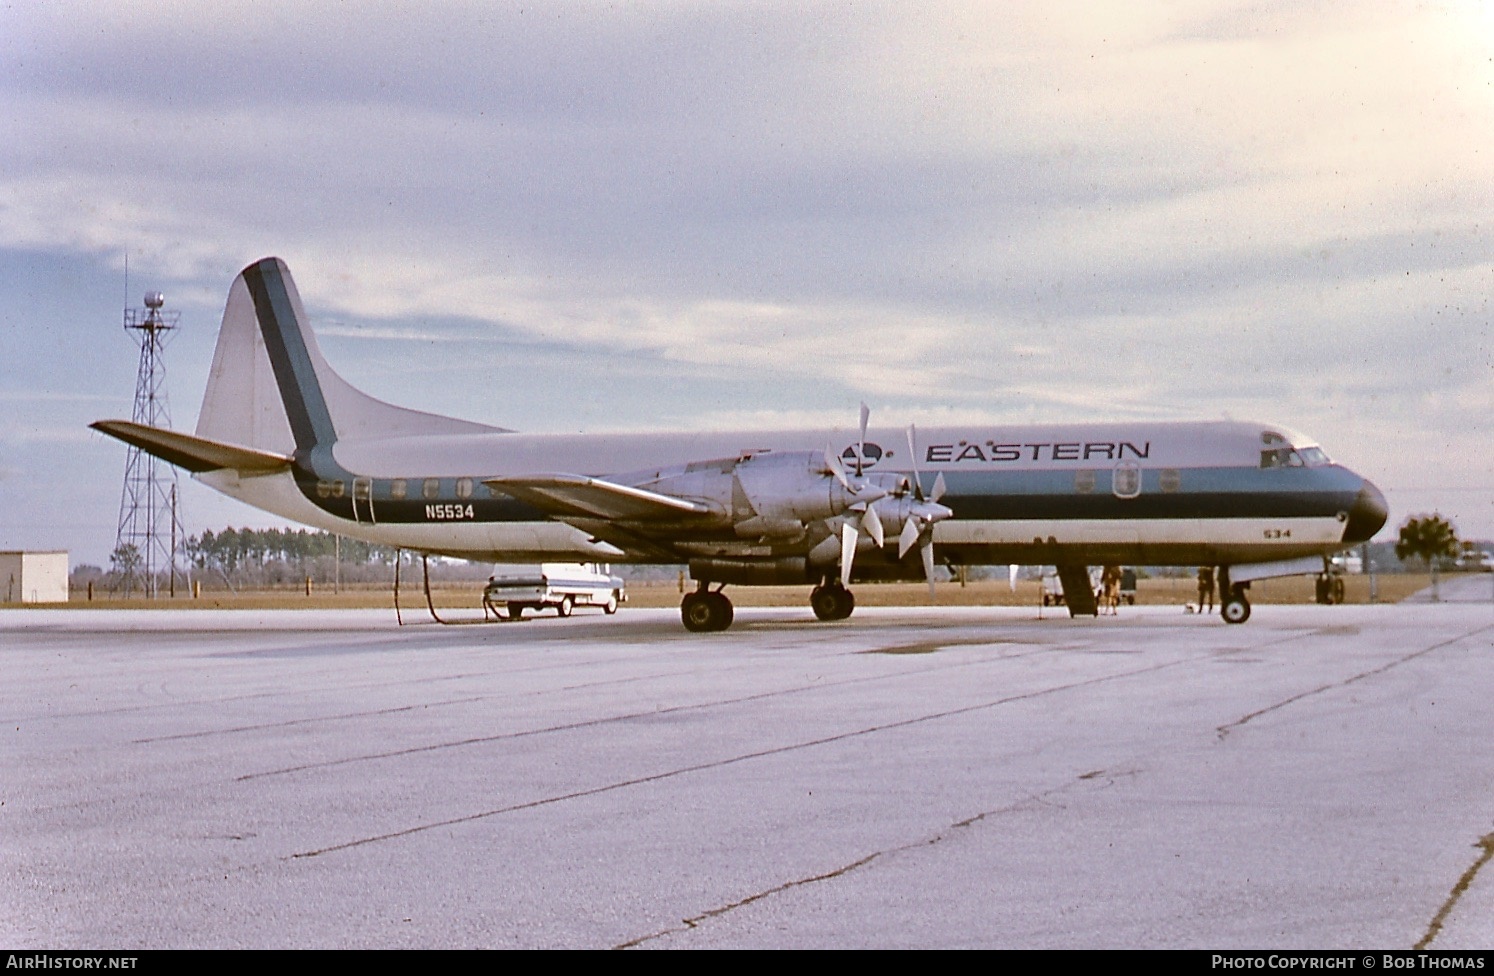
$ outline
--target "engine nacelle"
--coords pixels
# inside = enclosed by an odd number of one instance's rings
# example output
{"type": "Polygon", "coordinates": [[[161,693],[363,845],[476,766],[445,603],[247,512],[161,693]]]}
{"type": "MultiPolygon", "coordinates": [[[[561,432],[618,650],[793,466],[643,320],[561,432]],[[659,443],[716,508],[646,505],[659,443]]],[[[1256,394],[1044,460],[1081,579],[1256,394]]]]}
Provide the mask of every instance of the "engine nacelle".
{"type": "Polygon", "coordinates": [[[757,560],[708,558],[691,559],[688,565],[691,578],[699,582],[762,586],[773,585],[794,585],[815,581],[819,575],[811,574],[807,561],[802,557],[783,557],[757,560]]]}
{"type": "Polygon", "coordinates": [[[799,451],[751,453],[738,457],[696,462],[677,468],[634,473],[619,480],[638,488],[706,503],[719,513],[723,522],[734,527],[739,537],[793,538],[802,535],[805,526],[840,515],[859,503],[868,503],[883,497],[888,491],[865,479],[845,478],[830,466],[822,452],[799,451]]]}
{"type": "Polygon", "coordinates": [[[850,487],[843,483],[828,466],[823,455],[815,452],[788,452],[752,455],[737,462],[734,473],[742,492],[756,516],[771,520],[794,520],[806,524],[831,518],[848,510],[853,505],[882,497],[886,491],[864,483],[850,482],[850,487]]]}

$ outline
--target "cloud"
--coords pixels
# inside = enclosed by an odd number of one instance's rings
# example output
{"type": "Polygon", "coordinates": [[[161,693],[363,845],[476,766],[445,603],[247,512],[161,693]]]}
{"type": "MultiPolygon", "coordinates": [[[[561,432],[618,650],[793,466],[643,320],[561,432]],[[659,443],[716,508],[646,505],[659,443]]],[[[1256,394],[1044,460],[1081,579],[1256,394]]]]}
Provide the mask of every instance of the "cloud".
{"type": "MultiPolygon", "coordinates": [[[[1494,274],[1494,160],[1476,137],[1494,123],[1490,19],[1481,4],[1313,3],[1269,7],[1224,1],[1204,4],[874,5],[572,5],[518,8],[487,4],[209,7],[179,3],[38,5],[6,11],[0,37],[0,98],[11,138],[0,144],[0,248],[117,258],[126,249],[178,295],[218,295],[241,266],[268,253],[286,257],[325,339],[387,375],[439,375],[439,359],[389,354],[423,344],[463,350],[450,375],[480,401],[484,374],[524,391],[516,362],[551,348],[592,370],[704,379],[738,399],[697,409],[671,403],[669,381],[611,412],[620,425],[641,417],[821,417],[865,397],[890,414],[1021,420],[1264,413],[1305,428],[1315,421],[1367,453],[1384,428],[1443,432],[1467,454],[1463,431],[1486,432],[1491,346],[1487,299],[1494,274]]],[[[1448,455],[1463,478],[1472,462],[1448,455]]]]}

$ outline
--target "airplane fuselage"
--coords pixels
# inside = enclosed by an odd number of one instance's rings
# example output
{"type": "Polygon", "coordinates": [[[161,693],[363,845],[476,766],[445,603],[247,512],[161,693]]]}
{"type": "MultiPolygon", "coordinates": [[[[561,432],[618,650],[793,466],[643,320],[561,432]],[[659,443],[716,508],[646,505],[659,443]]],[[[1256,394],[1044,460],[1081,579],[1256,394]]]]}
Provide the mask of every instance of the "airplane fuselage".
{"type": "MultiPolygon", "coordinates": [[[[942,473],[948,489],[943,501],[955,514],[934,528],[942,559],[969,564],[1077,561],[1155,564],[1227,564],[1331,553],[1360,540],[1355,514],[1375,504],[1364,479],[1336,463],[1264,464],[1261,456],[1294,437],[1272,426],[1239,422],[930,427],[917,432],[918,469],[925,485],[942,473]]],[[[536,471],[560,471],[622,480],[707,459],[786,451],[846,450],[858,440],[854,429],[671,434],[550,435],[481,433],[338,441],[328,453],[298,459],[292,472],[247,478],[220,471],[198,476],[214,487],[281,516],[376,542],[477,559],[506,560],[574,558],[621,562],[662,560],[610,546],[484,484],[493,478],[536,471]]],[[[668,561],[686,561],[691,555],[774,554],[800,544],[746,539],[725,531],[681,537],[682,548],[668,561]]],[[[904,431],[873,428],[867,434],[868,473],[911,474],[904,431]]]]}

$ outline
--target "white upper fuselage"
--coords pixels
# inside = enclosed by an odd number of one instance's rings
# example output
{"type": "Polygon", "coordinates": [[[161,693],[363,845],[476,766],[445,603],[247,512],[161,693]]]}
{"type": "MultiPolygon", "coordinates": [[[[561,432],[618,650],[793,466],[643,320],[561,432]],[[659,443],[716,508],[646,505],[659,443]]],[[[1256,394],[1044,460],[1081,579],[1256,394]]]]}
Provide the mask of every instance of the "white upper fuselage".
{"type": "MultiPolygon", "coordinates": [[[[350,471],[375,477],[428,477],[487,476],[557,472],[605,476],[758,452],[831,449],[838,455],[859,440],[854,427],[804,430],[589,434],[527,434],[518,432],[415,436],[338,441],[332,453],[350,471]]],[[[1257,467],[1262,431],[1277,431],[1296,447],[1313,446],[1313,442],[1277,426],[1237,422],[1150,422],[990,426],[968,425],[919,428],[916,433],[920,472],[994,470],[1105,469],[1141,454],[1147,466],[1192,467],[1257,467]]],[[[912,472],[904,428],[869,428],[865,441],[882,449],[881,459],[867,469],[912,472]]]]}

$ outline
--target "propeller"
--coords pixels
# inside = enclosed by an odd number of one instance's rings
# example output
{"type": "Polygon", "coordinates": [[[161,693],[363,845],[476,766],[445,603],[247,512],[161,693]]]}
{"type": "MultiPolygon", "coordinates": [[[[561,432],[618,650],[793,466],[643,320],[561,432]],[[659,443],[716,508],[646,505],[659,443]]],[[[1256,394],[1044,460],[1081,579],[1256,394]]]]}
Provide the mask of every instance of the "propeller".
{"type": "MultiPolygon", "coordinates": [[[[859,518],[848,515],[841,528],[841,586],[849,585],[855,553],[861,531],[866,531],[878,548],[885,544],[884,528],[874,505],[875,498],[851,506],[851,511],[859,514],[859,518]]],[[[865,458],[865,442],[870,413],[868,405],[863,401],[860,405],[859,432],[855,450],[855,476],[858,481],[863,477],[865,458]]],[[[844,466],[840,466],[840,475],[846,487],[844,466]]],[[[826,453],[828,461],[832,453],[827,445],[826,453]]],[[[838,466],[841,459],[837,456],[835,460],[838,466]]]]}
{"type": "MultiPolygon", "coordinates": [[[[935,561],[932,536],[934,524],[952,516],[952,510],[938,502],[947,489],[943,473],[937,475],[931,492],[925,494],[918,469],[915,427],[910,426],[907,432],[912,478],[896,491],[897,504],[887,508],[887,514],[902,524],[898,540],[898,558],[903,559],[912,548],[918,547],[925,574],[933,596],[935,561]]],[[[876,499],[870,499],[851,506],[840,524],[841,585],[849,584],[860,533],[865,531],[880,549],[886,543],[884,527],[876,499]]],[[[855,450],[857,484],[863,470],[865,436],[869,410],[863,402],[860,437],[855,450]]]]}
{"type": "Polygon", "coordinates": [[[952,509],[937,503],[947,490],[942,471],[938,474],[931,493],[925,497],[918,468],[916,442],[916,428],[910,424],[907,434],[910,459],[912,467],[914,500],[909,506],[909,511],[899,538],[899,559],[903,559],[914,546],[918,546],[931,598],[934,594],[934,573],[933,524],[953,516],[952,509]]]}

